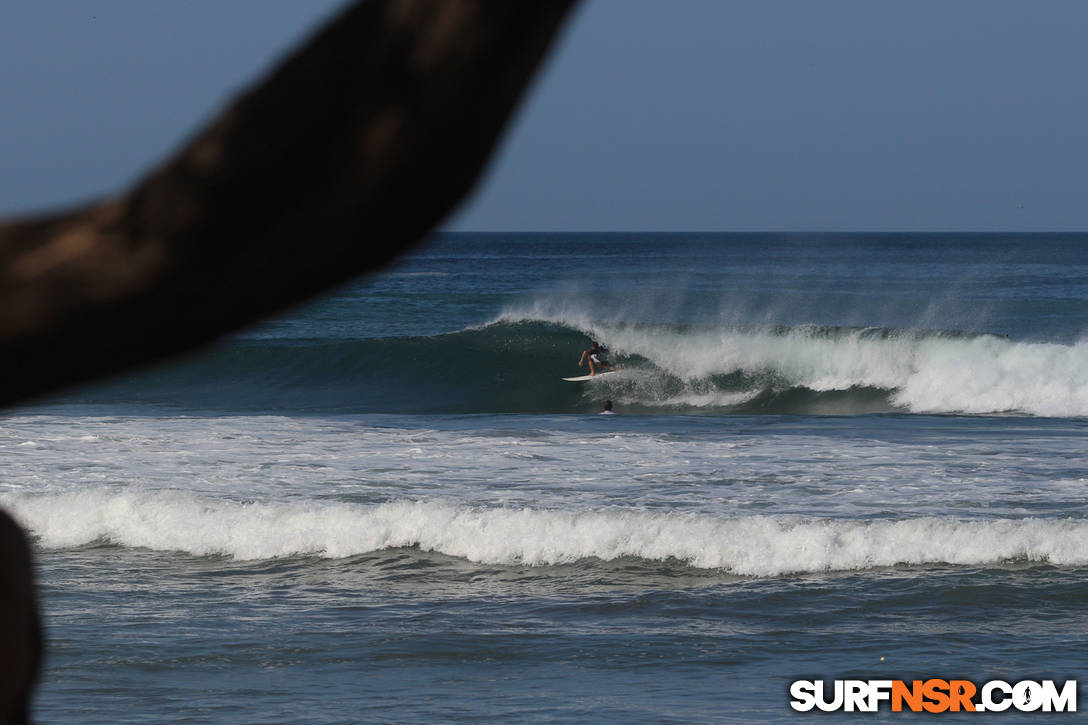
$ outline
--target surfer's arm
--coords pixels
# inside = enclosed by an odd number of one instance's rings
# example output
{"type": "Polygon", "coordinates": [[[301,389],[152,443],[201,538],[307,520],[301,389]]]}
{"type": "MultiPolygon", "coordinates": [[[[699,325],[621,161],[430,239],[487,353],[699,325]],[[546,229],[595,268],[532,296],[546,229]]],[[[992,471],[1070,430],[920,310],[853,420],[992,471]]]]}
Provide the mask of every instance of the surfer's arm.
{"type": "Polygon", "coordinates": [[[588,350],[587,351],[583,351],[583,352],[578,364],[581,368],[585,360],[588,350]]]}

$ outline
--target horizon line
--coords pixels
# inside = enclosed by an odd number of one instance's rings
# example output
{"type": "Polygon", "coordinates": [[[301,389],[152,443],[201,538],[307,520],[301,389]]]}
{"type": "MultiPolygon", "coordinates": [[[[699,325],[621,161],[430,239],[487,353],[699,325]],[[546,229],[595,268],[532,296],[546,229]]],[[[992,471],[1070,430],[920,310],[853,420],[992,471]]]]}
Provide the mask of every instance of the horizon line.
{"type": "Polygon", "coordinates": [[[584,234],[588,233],[603,234],[756,234],[779,235],[814,234],[857,235],[1036,235],[1040,234],[1053,235],[1075,235],[1088,234],[1088,230],[1024,230],[1020,231],[998,230],[928,230],[922,231],[900,230],[701,230],[603,230],[599,229],[537,230],[514,229],[504,230],[485,230],[439,229],[430,233],[467,234],[584,234]]]}

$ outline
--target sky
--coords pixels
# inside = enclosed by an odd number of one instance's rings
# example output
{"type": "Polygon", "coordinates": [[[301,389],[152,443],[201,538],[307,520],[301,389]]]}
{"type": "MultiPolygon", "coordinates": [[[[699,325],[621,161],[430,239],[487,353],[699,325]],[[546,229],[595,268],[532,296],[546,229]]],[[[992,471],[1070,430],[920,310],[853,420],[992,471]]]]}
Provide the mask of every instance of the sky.
{"type": "MultiPolygon", "coordinates": [[[[454,230],[525,231],[1088,231],[1088,96],[1087,3],[1077,0],[589,0],[575,13],[508,129],[480,187],[445,226],[454,230]]],[[[225,0],[191,3],[149,3],[144,0],[40,0],[7,4],[0,27],[0,214],[52,208],[121,191],[198,130],[230,97],[253,82],[340,6],[340,0],[225,0]]]]}

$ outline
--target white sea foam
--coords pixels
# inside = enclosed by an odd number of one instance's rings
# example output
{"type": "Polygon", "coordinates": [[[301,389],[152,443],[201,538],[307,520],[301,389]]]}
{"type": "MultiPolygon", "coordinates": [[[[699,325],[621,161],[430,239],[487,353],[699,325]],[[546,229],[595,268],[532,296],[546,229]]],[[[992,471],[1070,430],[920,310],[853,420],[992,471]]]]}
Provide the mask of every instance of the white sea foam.
{"type": "Polygon", "coordinates": [[[750,391],[735,393],[718,391],[714,392],[704,392],[686,391],[686,392],[664,398],[654,398],[639,400],[639,403],[652,407],[662,407],[689,406],[695,408],[725,408],[740,405],[749,401],[757,395],[759,391],[750,391]]]}
{"type": "Polygon", "coordinates": [[[788,385],[823,392],[868,387],[890,390],[890,402],[915,413],[963,413],[978,414],[1013,412],[1040,416],[1073,417],[1088,416],[1088,341],[1066,344],[1016,341],[992,335],[964,336],[917,330],[890,331],[866,329],[842,329],[830,333],[822,328],[801,326],[784,331],[780,329],[703,328],[681,329],[671,326],[629,325],[619,321],[592,319],[582,311],[550,308],[544,305],[506,311],[502,321],[539,320],[570,326],[606,343],[617,355],[637,355],[684,381],[697,381],[714,375],[741,372],[751,376],[771,376],[788,385]]]}
{"type": "Polygon", "coordinates": [[[962,565],[981,565],[1016,559],[1062,565],[1088,565],[1088,521],[1044,519],[963,520],[931,517],[892,521],[822,520],[764,516],[718,517],[615,508],[591,511],[573,511],[470,507],[434,502],[394,502],[371,506],[343,503],[286,502],[246,503],[176,492],[147,492],[91,489],[61,494],[6,494],[0,499],[46,548],[69,548],[104,540],[122,546],[201,555],[225,555],[244,560],[301,555],[338,558],[391,548],[412,546],[486,564],[545,566],[595,558],[605,560],[628,557],[658,560],[676,559],[696,567],[759,576],[945,562],[962,565]]]}

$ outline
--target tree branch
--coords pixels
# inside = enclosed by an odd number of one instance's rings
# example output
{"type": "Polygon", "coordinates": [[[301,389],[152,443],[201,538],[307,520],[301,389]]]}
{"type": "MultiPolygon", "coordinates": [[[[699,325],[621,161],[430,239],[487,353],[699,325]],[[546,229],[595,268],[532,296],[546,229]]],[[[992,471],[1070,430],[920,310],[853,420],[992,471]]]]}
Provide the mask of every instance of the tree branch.
{"type": "Polygon", "coordinates": [[[502,0],[388,0],[355,4],[226,111],[180,153],[123,196],[47,218],[16,220],[0,227],[0,406],[191,348],[386,263],[430,231],[466,194],[574,0],[550,0],[525,3],[502,0]]]}

